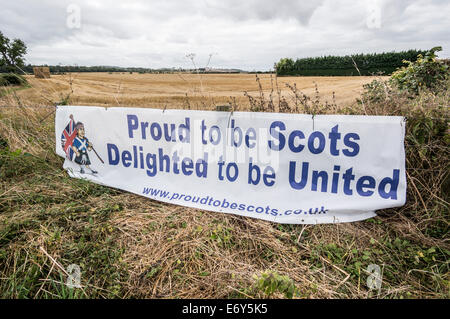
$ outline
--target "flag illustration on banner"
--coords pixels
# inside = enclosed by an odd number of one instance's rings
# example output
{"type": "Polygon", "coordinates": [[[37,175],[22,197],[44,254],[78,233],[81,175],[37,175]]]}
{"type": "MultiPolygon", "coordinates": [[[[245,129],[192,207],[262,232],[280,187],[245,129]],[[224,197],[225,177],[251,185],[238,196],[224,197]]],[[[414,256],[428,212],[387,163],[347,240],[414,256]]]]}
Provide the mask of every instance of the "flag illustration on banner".
{"type": "Polygon", "coordinates": [[[77,135],[77,129],[76,131],[74,120],[72,115],[70,115],[70,121],[65,128],[62,133],[61,138],[61,144],[64,151],[68,159],[73,160],[74,154],[72,147],[73,142],[77,135]]]}

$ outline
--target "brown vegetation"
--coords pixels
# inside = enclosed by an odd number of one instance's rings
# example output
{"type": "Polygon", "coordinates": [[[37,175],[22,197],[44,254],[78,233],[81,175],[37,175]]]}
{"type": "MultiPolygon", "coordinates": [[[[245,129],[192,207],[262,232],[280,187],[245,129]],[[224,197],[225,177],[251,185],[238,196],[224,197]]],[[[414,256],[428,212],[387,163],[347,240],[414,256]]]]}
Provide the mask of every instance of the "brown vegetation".
{"type": "Polygon", "coordinates": [[[361,87],[369,78],[276,78],[265,75],[257,78],[253,75],[208,75],[203,78],[203,89],[199,84],[197,75],[156,75],[81,74],[52,77],[51,81],[28,80],[33,88],[10,93],[0,98],[0,296],[10,298],[146,297],[151,298],[227,298],[290,297],[289,287],[294,287],[294,298],[449,298],[448,191],[449,187],[448,108],[450,98],[448,87],[437,93],[423,91],[416,98],[397,92],[380,80],[374,85],[361,87]],[[159,202],[91,183],[69,178],[62,168],[62,159],[55,154],[53,106],[57,101],[72,104],[199,108],[211,109],[214,105],[229,104],[235,109],[261,111],[382,115],[401,115],[407,118],[407,135],[406,139],[408,191],[405,207],[380,211],[376,218],[354,223],[330,225],[281,225],[245,217],[203,211],[159,202]],[[378,264],[384,273],[381,290],[371,290],[366,285],[368,264],[378,264]],[[65,284],[67,265],[80,264],[82,288],[68,288],[65,284]],[[270,282],[280,283],[271,290],[270,282]]]}
{"type": "MultiPolygon", "coordinates": [[[[253,96],[259,96],[260,90],[254,74],[179,74],[97,73],[80,73],[76,74],[55,75],[49,80],[44,81],[28,76],[27,80],[34,89],[21,91],[19,96],[25,104],[36,105],[43,105],[48,104],[48,99],[57,102],[61,101],[61,97],[71,91],[71,103],[75,105],[88,105],[127,106],[161,108],[178,108],[185,107],[187,97],[193,108],[209,109],[215,105],[226,104],[233,98],[243,111],[249,107],[248,100],[243,94],[244,91],[253,96]]],[[[374,77],[285,77],[276,79],[274,75],[266,74],[258,75],[265,94],[269,94],[278,85],[281,95],[290,96],[290,90],[285,84],[296,85],[297,89],[309,95],[315,94],[316,84],[320,91],[321,99],[330,103],[347,104],[353,103],[360,94],[362,89],[362,85],[371,81],[374,77]]]]}

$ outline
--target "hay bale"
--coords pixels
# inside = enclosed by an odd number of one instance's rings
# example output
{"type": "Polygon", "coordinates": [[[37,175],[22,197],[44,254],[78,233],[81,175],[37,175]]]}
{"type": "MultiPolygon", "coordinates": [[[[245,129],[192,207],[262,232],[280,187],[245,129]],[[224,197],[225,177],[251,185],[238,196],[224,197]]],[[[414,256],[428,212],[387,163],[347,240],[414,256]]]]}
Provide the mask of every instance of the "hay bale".
{"type": "Polygon", "coordinates": [[[33,71],[35,78],[50,78],[50,72],[49,67],[33,67],[33,71]]]}

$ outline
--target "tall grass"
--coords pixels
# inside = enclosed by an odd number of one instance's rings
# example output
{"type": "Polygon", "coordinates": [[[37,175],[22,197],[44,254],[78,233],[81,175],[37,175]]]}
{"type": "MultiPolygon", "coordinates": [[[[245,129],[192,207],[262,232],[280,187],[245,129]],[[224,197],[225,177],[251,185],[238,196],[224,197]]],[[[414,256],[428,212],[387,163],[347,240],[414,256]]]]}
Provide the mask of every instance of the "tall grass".
{"type": "MultiPolygon", "coordinates": [[[[378,80],[365,87],[359,101],[342,107],[333,101],[324,103],[318,87],[312,97],[305,94],[294,85],[288,84],[289,94],[283,95],[276,76],[272,78],[270,93],[266,93],[256,75],[259,92],[256,96],[245,93],[251,111],[323,114],[401,115],[406,117],[406,145],[408,190],[406,206],[380,211],[378,217],[356,223],[329,225],[280,225],[244,217],[214,213],[162,203],[80,180],[68,178],[62,167],[62,159],[54,153],[54,122],[51,103],[38,107],[9,95],[2,97],[0,113],[0,296],[4,298],[127,298],[134,297],[169,298],[449,298],[449,244],[448,240],[449,166],[449,135],[448,126],[449,82],[435,92],[424,90],[413,96],[395,89],[389,83],[378,80]],[[366,286],[369,264],[379,264],[383,273],[382,288],[374,292],[366,286]],[[80,265],[82,288],[70,288],[65,285],[69,264],[80,265]]],[[[207,100],[197,104],[186,95],[185,107],[214,108],[207,100]]],[[[230,108],[237,111],[242,105],[230,97],[230,108]]]]}

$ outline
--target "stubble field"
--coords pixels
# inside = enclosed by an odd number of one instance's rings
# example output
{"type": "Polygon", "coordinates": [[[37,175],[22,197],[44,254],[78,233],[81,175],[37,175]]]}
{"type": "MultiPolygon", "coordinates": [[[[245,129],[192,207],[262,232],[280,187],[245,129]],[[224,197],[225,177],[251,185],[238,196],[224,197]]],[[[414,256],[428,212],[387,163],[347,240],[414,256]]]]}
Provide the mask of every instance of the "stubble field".
{"type": "Polygon", "coordinates": [[[74,74],[55,75],[48,79],[36,79],[32,76],[26,76],[32,88],[16,93],[24,100],[35,104],[46,105],[50,101],[59,102],[69,95],[71,104],[82,105],[127,106],[163,108],[181,108],[189,104],[192,108],[211,109],[216,105],[225,105],[234,102],[242,111],[249,108],[249,100],[243,93],[247,92],[249,96],[258,97],[263,92],[267,98],[272,94],[274,101],[284,96],[287,100],[293,97],[292,87],[309,96],[317,97],[324,103],[335,103],[339,105],[353,104],[362,91],[362,85],[371,81],[374,77],[277,77],[269,74],[238,74],[179,74],[97,73],[72,73],[74,74]]]}

